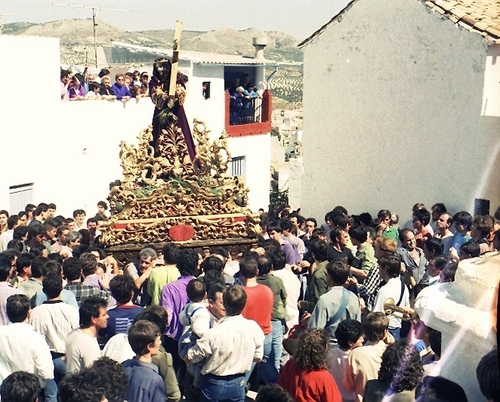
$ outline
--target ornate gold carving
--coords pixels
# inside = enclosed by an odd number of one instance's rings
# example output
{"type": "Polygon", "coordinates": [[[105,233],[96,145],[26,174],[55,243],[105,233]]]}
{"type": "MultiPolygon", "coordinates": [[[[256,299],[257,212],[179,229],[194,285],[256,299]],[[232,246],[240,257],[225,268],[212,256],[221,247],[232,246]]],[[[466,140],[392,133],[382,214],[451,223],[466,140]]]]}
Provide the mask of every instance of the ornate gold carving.
{"type": "Polygon", "coordinates": [[[123,178],[120,185],[112,188],[108,197],[112,211],[112,216],[103,229],[102,244],[113,245],[173,241],[168,231],[176,225],[187,225],[193,227],[195,234],[191,240],[200,240],[255,237],[260,231],[258,215],[254,215],[246,206],[248,199],[248,189],[240,178],[226,176],[231,158],[227,142],[227,135],[224,131],[215,141],[210,142],[210,131],[202,121],[194,120],[193,137],[197,144],[195,160],[191,162],[182,131],[174,122],[162,130],[157,145],[159,156],[156,156],[152,144],[152,125],[138,133],[138,145],[120,142],[120,156],[123,178]]]}

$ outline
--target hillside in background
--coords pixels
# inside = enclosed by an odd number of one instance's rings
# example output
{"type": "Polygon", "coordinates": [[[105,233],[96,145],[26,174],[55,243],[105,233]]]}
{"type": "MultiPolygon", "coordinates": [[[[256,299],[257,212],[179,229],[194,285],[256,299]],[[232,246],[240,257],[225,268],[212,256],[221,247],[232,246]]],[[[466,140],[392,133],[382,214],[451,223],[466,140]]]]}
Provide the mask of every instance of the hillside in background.
{"type": "MultiPolygon", "coordinates": [[[[275,31],[262,32],[258,29],[252,28],[244,30],[224,29],[213,30],[208,32],[194,31],[182,31],[181,49],[195,51],[226,54],[253,55],[252,38],[266,36],[269,43],[263,52],[266,59],[284,63],[288,62],[301,63],[303,58],[302,50],[297,48],[298,40],[290,35],[275,31]]],[[[91,19],[74,19],[70,20],[59,20],[41,24],[27,23],[22,22],[5,24],[3,28],[3,34],[56,37],[60,39],[61,47],[61,64],[67,64],[82,65],[87,63],[92,64],[94,60],[93,55],[93,28],[91,19]]],[[[125,31],[99,21],[97,29],[97,46],[111,46],[113,41],[125,42],[137,45],[149,47],[171,48],[174,30],[125,31]]],[[[275,97],[275,107],[300,107],[302,102],[302,66],[289,66],[283,65],[273,78],[272,86],[275,97]]]]}
{"type": "MultiPolygon", "coordinates": [[[[265,50],[265,57],[271,60],[301,62],[302,58],[302,51],[297,48],[298,40],[291,36],[280,32],[273,31],[263,32],[254,28],[244,30],[220,29],[207,32],[189,31],[182,31],[182,49],[196,51],[230,54],[252,55],[254,51],[252,44],[252,38],[258,36],[266,36],[268,40],[268,45],[265,50]]],[[[4,25],[3,34],[58,37],[61,42],[61,54],[62,62],[69,64],[85,63],[85,48],[90,49],[93,45],[93,28],[91,19],[74,19],[72,20],[60,20],[41,24],[23,23],[12,23],[4,25]]],[[[114,40],[143,46],[171,48],[174,30],[125,31],[99,21],[97,31],[97,46],[110,46],[114,40]]]]}

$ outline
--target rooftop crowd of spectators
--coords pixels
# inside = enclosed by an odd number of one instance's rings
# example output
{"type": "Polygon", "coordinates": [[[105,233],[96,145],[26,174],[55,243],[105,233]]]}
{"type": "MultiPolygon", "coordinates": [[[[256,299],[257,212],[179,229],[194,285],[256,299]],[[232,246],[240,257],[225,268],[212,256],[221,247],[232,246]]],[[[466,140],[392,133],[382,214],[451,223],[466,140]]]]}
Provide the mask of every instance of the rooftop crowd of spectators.
{"type": "Polygon", "coordinates": [[[144,71],[142,73],[137,70],[132,72],[118,73],[112,78],[109,69],[102,69],[97,76],[88,72],[86,68],[83,73],[73,73],[69,70],[61,69],[60,77],[61,79],[61,101],[67,101],[90,100],[114,100],[127,101],[133,98],[140,99],[138,98],[149,97],[149,86],[150,76],[148,72],[144,71]]]}
{"type": "Polygon", "coordinates": [[[231,83],[225,82],[226,91],[229,95],[230,103],[230,124],[233,125],[244,124],[258,122],[255,117],[260,115],[261,100],[263,93],[263,89],[257,89],[256,85],[250,82],[249,74],[243,74],[241,78],[235,78],[231,83]]]}
{"type": "MultiPolygon", "coordinates": [[[[399,226],[397,215],[381,209],[374,220],[369,214],[351,215],[340,205],[327,213],[320,228],[316,220],[284,206],[261,214],[262,233],[255,248],[234,256],[225,247],[190,248],[168,243],[161,250],[146,244],[136,257],[121,264],[99,246],[100,224],[108,219],[107,203],[100,201],[92,218],[77,208],[69,219],[57,214],[56,204],[29,205],[17,214],[0,211],[0,371],[2,402],[87,402],[244,401],[249,387],[257,391],[256,402],[425,401],[468,401],[462,386],[441,376],[441,333],[428,325],[413,312],[413,302],[421,289],[453,281],[459,261],[500,249],[500,210],[493,216],[471,216],[466,210],[451,215],[440,202],[428,211],[422,203],[413,206],[413,219],[399,226]],[[391,297],[401,312],[387,311],[384,302],[391,297]]],[[[500,378],[496,348],[481,358],[476,374],[479,387],[487,400],[500,402],[500,378]]]]}

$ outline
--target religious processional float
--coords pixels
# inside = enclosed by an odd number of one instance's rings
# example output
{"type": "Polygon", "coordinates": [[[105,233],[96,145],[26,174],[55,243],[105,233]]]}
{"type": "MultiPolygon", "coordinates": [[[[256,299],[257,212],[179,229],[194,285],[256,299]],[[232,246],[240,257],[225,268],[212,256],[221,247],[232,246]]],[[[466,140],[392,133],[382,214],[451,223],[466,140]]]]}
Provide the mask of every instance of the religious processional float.
{"type": "Polygon", "coordinates": [[[139,132],[137,144],[120,143],[120,156],[123,178],[111,188],[108,198],[112,215],[102,228],[101,243],[120,260],[132,257],[147,244],[154,244],[158,249],[168,242],[175,242],[187,247],[210,247],[222,245],[243,250],[248,249],[260,231],[259,214],[253,214],[247,207],[249,190],[241,178],[227,174],[231,158],[227,141],[227,135],[224,131],[215,141],[210,141],[210,131],[203,122],[195,119],[192,134],[183,107],[187,77],[177,72],[179,56],[180,22],[176,26],[172,61],[162,58],[156,59],[150,89],[151,100],[156,104],[152,125],[139,132]]]}

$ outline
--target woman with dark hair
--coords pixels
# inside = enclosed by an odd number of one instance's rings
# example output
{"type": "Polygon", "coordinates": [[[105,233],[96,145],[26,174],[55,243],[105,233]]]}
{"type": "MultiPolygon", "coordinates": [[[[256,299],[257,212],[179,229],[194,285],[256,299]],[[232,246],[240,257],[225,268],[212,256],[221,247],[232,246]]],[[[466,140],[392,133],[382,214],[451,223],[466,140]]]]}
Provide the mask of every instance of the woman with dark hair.
{"type": "Polygon", "coordinates": [[[276,384],[269,384],[260,388],[260,389],[254,402],[294,402],[293,398],[283,388],[276,384]]]}
{"type": "Polygon", "coordinates": [[[406,339],[402,339],[387,347],[382,356],[382,361],[378,376],[378,380],[371,380],[367,382],[363,398],[363,402],[380,402],[384,401],[399,402],[413,402],[415,399],[415,388],[422,378],[423,372],[422,363],[418,352],[406,339]]]}
{"type": "Polygon", "coordinates": [[[325,331],[321,329],[313,328],[304,331],[298,341],[297,349],[292,359],[289,360],[282,369],[277,383],[287,391],[293,397],[296,402],[315,402],[319,401],[330,402],[341,402],[342,398],[340,392],[334,379],[328,371],[327,354],[329,339],[325,331]]]}

